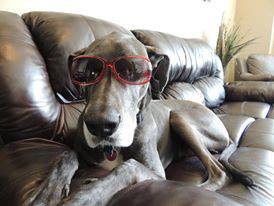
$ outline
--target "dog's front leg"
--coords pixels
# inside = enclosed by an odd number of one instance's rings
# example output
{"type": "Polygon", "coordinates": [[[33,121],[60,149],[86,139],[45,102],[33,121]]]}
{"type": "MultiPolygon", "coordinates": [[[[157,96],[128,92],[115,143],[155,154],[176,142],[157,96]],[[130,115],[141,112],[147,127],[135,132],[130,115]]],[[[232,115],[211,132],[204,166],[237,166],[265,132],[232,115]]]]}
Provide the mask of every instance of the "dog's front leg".
{"type": "Polygon", "coordinates": [[[157,145],[154,137],[150,137],[152,138],[148,141],[146,142],[136,142],[132,145],[130,149],[133,154],[132,155],[137,161],[141,163],[152,171],[157,175],[163,179],[166,179],[164,168],[161,162],[159,154],[157,149],[157,145]]]}
{"type": "Polygon", "coordinates": [[[139,182],[151,179],[158,179],[160,178],[147,168],[135,160],[131,159],[121,164],[121,165],[116,168],[107,176],[98,180],[91,182],[88,184],[81,186],[78,190],[74,192],[59,205],[66,206],[83,206],[87,205],[98,206],[105,206],[115,193],[128,186],[139,182]]]}

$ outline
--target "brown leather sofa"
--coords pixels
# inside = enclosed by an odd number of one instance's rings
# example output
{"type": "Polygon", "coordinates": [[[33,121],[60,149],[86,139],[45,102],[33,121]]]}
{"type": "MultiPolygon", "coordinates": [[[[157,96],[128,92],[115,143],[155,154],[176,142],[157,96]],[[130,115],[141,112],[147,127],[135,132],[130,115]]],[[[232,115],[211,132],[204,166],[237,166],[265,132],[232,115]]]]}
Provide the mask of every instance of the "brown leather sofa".
{"type": "MultiPolygon", "coordinates": [[[[83,97],[79,89],[70,80],[67,63],[68,55],[87,46],[95,39],[114,31],[124,32],[137,37],[144,45],[156,47],[157,51],[167,56],[155,71],[152,83],[154,98],[188,99],[202,103],[215,111],[226,127],[232,141],[239,143],[239,148],[232,156],[229,161],[254,179],[258,187],[248,188],[234,181],[217,192],[209,192],[193,186],[203,182],[207,177],[206,172],[199,160],[192,156],[175,161],[166,169],[168,179],[179,181],[146,182],[127,188],[116,195],[109,205],[181,205],[246,205],[269,206],[274,205],[274,130],[273,87],[262,88],[258,90],[256,85],[239,82],[224,86],[223,79],[223,71],[220,61],[209,46],[200,40],[193,40],[183,39],[167,34],[150,31],[138,30],[131,32],[117,25],[97,19],[80,15],[48,12],[33,12],[25,14],[21,17],[19,15],[7,12],[0,12],[0,133],[5,145],[0,151],[0,163],[5,160],[1,154],[1,150],[8,147],[12,148],[10,142],[37,137],[60,142],[70,145],[75,135],[78,118],[84,106],[81,102],[83,97]]],[[[7,168],[0,169],[0,205],[5,193],[5,185],[1,175],[7,168]]],[[[11,170],[11,182],[14,181],[11,170]]],[[[10,156],[17,156],[10,151],[10,156]]]]}

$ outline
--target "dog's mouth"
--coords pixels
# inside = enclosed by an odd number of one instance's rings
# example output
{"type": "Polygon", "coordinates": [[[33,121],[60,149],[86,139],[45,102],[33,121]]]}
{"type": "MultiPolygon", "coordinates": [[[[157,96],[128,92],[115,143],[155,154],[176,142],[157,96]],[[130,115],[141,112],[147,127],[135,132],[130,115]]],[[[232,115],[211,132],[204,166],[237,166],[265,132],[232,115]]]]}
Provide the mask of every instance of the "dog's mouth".
{"type": "Polygon", "coordinates": [[[101,155],[103,154],[104,158],[105,158],[109,161],[113,161],[116,160],[120,150],[120,147],[116,147],[110,144],[99,144],[94,148],[92,148],[85,142],[80,141],[78,145],[77,146],[79,155],[80,155],[84,158],[87,163],[93,164],[97,164],[104,160],[101,155]]]}
{"type": "Polygon", "coordinates": [[[82,142],[82,149],[83,149],[87,152],[94,150],[94,149],[102,151],[106,156],[109,159],[115,158],[113,157],[116,156],[116,149],[115,140],[113,137],[109,136],[102,137],[96,136],[91,134],[87,127],[85,123],[83,123],[83,129],[85,142],[82,142]]]}

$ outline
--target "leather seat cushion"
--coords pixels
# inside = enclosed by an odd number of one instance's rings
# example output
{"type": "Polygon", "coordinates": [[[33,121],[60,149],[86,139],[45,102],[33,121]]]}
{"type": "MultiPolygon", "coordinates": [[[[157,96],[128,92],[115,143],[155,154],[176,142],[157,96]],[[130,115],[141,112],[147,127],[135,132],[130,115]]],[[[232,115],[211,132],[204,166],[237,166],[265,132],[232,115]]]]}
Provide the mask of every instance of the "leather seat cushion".
{"type": "Polygon", "coordinates": [[[252,123],[245,134],[240,145],[240,146],[251,147],[260,148],[272,151],[274,152],[274,119],[270,119],[266,118],[268,119],[259,119],[252,123]]]}
{"type": "Polygon", "coordinates": [[[233,141],[233,142],[238,143],[244,132],[249,125],[255,120],[254,118],[240,115],[221,114],[218,115],[218,116],[221,120],[225,126],[228,132],[230,137],[233,141]]]}
{"type": "Polygon", "coordinates": [[[274,153],[263,149],[253,148],[241,147],[230,157],[229,161],[236,167],[243,171],[253,179],[257,185],[257,187],[251,188],[247,188],[241,184],[235,182],[225,187],[218,191],[218,192],[239,202],[245,205],[268,206],[272,206],[274,201],[274,160],[274,153]]]}
{"type": "MultiPolygon", "coordinates": [[[[190,151],[188,155],[189,156],[184,157],[172,162],[165,170],[166,174],[166,178],[169,180],[182,182],[187,185],[196,186],[200,185],[201,184],[206,181],[208,177],[208,173],[206,169],[198,157],[190,151]]],[[[219,158],[219,154],[213,154],[214,158],[218,159],[219,158]]]]}
{"type": "Polygon", "coordinates": [[[192,157],[186,157],[179,160],[173,162],[169,165],[165,171],[166,173],[166,178],[169,180],[180,181],[186,183],[184,184],[193,185],[198,185],[204,182],[207,178],[207,171],[199,159],[195,156],[190,156],[192,157]]]}
{"type": "MultiPolygon", "coordinates": [[[[274,161],[273,163],[274,153],[264,149],[244,147],[239,147],[239,149],[231,156],[229,160],[233,165],[241,170],[252,178],[259,187],[253,188],[247,188],[241,184],[234,181],[220,190],[218,192],[244,205],[248,206],[259,205],[257,206],[268,205],[270,206],[274,199],[273,191],[274,189],[274,161]]],[[[167,179],[182,182],[186,185],[191,186],[200,184],[207,179],[207,172],[204,167],[200,161],[197,157],[193,156],[194,157],[189,157],[173,163],[166,169],[167,179]]]]}
{"type": "Polygon", "coordinates": [[[255,118],[265,118],[269,112],[270,106],[269,104],[261,102],[227,102],[220,107],[219,108],[223,113],[227,114],[238,115],[242,115],[249,116],[255,118]]]}

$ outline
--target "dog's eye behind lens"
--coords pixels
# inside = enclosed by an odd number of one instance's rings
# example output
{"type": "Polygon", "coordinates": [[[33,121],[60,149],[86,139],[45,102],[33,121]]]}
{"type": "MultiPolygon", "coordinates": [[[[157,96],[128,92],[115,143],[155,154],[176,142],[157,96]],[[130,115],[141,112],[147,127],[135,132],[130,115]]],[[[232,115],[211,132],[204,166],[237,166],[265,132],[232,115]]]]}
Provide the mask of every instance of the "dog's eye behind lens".
{"type": "Polygon", "coordinates": [[[127,81],[132,82],[139,83],[137,82],[142,82],[145,77],[144,75],[149,67],[147,67],[146,62],[142,59],[136,59],[132,58],[130,59],[122,59],[116,62],[115,66],[119,77],[127,81]]]}
{"type": "Polygon", "coordinates": [[[93,59],[89,59],[88,64],[87,63],[85,74],[88,80],[89,81],[93,81],[97,79],[100,75],[102,71],[103,67],[103,62],[99,61],[101,60],[93,59]]]}
{"type": "Polygon", "coordinates": [[[71,73],[72,79],[77,81],[80,82],[85,82],[86,80],[85,73],[87,62],[87,60],[76,60],[74,63],[73,61],[71,73]]]}
{"type": "Polygon", "coordinates": [[[101,60],[93,59],[79,59],[78,61],[74,63],[72,74],[72,78],[77,81],[80,82],[84,83],[88,83],[96,80],[99,76],[100,75],[103,68],[103,62],[99,61],[101,60]]]}
{"type": "Polygon", "coordinates": [[[134,81],[136,77],[135,75],[135,71],[133,70],[135,70],[134,65],[133,63],[127,60],[123,59],[122,59],[118,61],[117,61],[115,65],[116,70],[120,78],[130,81],[134,81]]]}

